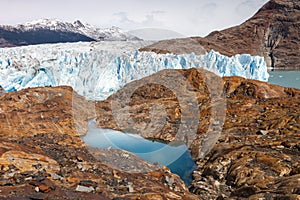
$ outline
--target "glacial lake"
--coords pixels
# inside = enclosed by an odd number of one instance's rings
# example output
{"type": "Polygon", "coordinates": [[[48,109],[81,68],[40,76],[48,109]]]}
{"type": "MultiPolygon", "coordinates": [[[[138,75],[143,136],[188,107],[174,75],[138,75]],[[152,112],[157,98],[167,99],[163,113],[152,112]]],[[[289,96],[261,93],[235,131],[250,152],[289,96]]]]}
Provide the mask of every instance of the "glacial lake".
{"type": "Polygon", "coordinates": [[[152,163],[157,163],[160,165],[167,166],[173,173],[178,174],[181,178],[187,185],[191,183],[192,179],[192,173],[197,167],[195,163],[190,154],[186,145],[177,143],[168,145],[168,144],[150,140],[145,139],[137,134],[124,133],[122,132],[109,129],[102,129],[97,127],[94,120],[90,120],[88,126],[89,129],[86,135],[82,139],[88,144],[93,147],[102,148],[106,148],[106,149],[110,147],[114,148],[121,149],[131,152],[143,159],[148,161],[152,163]]]}
{"type": "MultiPolygon", "coordinates": [[[[95,120],[90,120],[88,125],[89,129],[87,133],[83,138],[86,143],[93,147],[102,148],[106,149],[110,147],[114,148],[121,149],[131,152],[143,159],[148,161],[152,163],[156,163],[169,167],[172,172],[178,174],[187,185],[191,183],[192,179],[192,173],[197,167],[190,154],[186,145],[177,143],[178,144],[167,144],[156,141],[147,140],[136,134],[125,133],[118,131],[108,129],[104,129],[98,128],[95,124],[95,120]]],[[[270,77],[268,83],[274,84],[283,86],[288,87],[300,88],[300,70],[298,71],[269,71],[270,77]]]]}
{"type": "Polygon", "coordinates": [[[298,71],[268,71],[268,72],[270,75],[269,80],[268,82],[272,84],[280,85],[286,87],[291,87],[300,89],[300,70],[296,70],[298,71]]]}

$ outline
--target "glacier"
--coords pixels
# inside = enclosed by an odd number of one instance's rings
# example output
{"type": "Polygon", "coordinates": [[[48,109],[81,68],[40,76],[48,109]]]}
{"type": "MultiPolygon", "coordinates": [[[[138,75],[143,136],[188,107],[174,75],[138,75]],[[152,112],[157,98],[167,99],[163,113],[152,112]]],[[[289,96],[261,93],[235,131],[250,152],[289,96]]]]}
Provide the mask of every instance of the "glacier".
{"type": "Polygon", "coordinates": [[[131,41],[129,42],[87,42],[56,44],[48,44],[9,48],[4,48],[0,49],[0,85],[8,92],[30,87],[67,85],[73,87],[76,92],[91,100],[102,100],[123,87],[127,83],[150,75],[164,69],[175,69],[204,68],[220,76],[240,76],[246,78],[267,81],[269,76],[264,58],[257,56],[253,56],[246,54],[236,55],[232,57],[228,57],[220,54],[212,50],[204,55],[186,54],[179,55],[167,54],[157,54],[153,52],[141,52],[136,50],[152,43],[148,41],[131,41]]]}

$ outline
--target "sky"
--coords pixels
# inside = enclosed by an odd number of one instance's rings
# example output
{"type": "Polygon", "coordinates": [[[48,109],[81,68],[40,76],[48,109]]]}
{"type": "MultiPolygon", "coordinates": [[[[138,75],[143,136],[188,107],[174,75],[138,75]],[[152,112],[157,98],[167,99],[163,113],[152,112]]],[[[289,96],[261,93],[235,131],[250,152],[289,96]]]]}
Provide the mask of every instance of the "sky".
{"type": "Polygon", "coordinates": [[[161,35],[166,34],[170,34],[186,36],[205,36],[215,30],[220,30],[231,26],[240,24],[255,14],[261,6],[265,4],[268,0],[1,0],[0,24],[13,25],[31,21],[42,18],[54,18],[70,22],[77,20],[101,27],[106,27],[117,26],[127,31],[139,32],[146,34],[145,30],[160,30],[161,35]]]}

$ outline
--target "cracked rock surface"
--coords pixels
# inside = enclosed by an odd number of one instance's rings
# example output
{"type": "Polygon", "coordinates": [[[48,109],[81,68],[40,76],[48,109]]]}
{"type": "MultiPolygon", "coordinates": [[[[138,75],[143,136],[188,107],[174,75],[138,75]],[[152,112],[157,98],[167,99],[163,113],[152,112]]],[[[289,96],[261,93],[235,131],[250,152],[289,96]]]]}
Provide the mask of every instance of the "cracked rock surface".
{"type": "Polygon", "coordinates": [[[102,159],[121,160],[119,155],[124,155],[124,150],[109,152],[94,148],[90,149],[79,137],[86,133],[88,119],[95,117],[93,110],[93,103],[76,94],[70,87],[46,87],[29,89],[3,94],[0,99],[0,199],[115,199],[198,199],[190,193],[182,180],[176,175],[171,173],[168,168],[158,167],[126,152],[126,157],[130,162],[123,161],[134,171],[124,171],[117,167],[103,164],[102,159]],[[167,184],[170,177],[173,181],[171,187],[167,184]],[[147,168],[147,171],[137,171],[143,167],[147,168]]]}
{"type": "Polygon", "coordinates": [[[72,199],[76,198],[87,199],[213,199],[299,199],[300,171],[300,90],[272,85],[263,82],[234,77],[221,78],[200,68],[187,70],[164,70],[146,78],[128,84],[122,89],[104,101],[95,102],[89,101],[78,95],[69,87],[54,87],[34,88],[3,94],[0,99],[0,198],[9,199],[72,199]],[[155,165],[138,158],[131,153],[118,150],[111,151],[88,147],[79,137],[86,133],[88,120],[96,117],[99,127],[128,131],[139,134],[144,137],[166,141],[183,142],[188,146],[191,154],[199,168],[194,172],[192,183],[187,188],[177,175],[173,174],[166,168],[155,165]],[[103,164],[111,159],[111,164],[103,164]],[[119,161],[119,165],[115,165],[114,161],[119,161]],[[124,124],[120,119],[127,119],[124,124]],[[146,171],[139,171],[143,167],[146,171]]]}
{"type": "Polygon", "coordinates": [[[300,111],[300,90],[273,85],[263,82],[236,77],[230,77],[220,78],[209,72],[198,69],[190,69],[186,70],[164,70],[146,78],[130,83],[103,102],[97,102],[96,106],[98,123],[100,127],[136,132],[147,138],[169,141],[180,141],[186,143],[198,167],[193,176],[193,181],[189,188],[192,193],[197,194],[199,199],[300,199],[300,193],[300,111]],[[194,123],[194,119],[197,119],[197,127],[196,131],[187,125],[194,123]],[[156,83],[160,80],[174,80],[178,82],[165,82],[165,84],[150,84],[156,83]],[[194,105],[192,100],[188,103],[187,99],[191,100],[192,95],[198,104],[194,105]],[[117,121],[119,119],[129,119],[124,124],[117,121]],[[180,82],[180,78],[184,77],[187,84],[180,82]],[[194,111],[199,109],[198,115],[194,111]],[[115,108],[111,105],[120,105],[115,108]],[[176,87],[170,87],[174,83],[176,87]],[[221,129],[215,128],[221,125],[221,129]],[[210,83],[214,83],[213,87],[210,83]]]}

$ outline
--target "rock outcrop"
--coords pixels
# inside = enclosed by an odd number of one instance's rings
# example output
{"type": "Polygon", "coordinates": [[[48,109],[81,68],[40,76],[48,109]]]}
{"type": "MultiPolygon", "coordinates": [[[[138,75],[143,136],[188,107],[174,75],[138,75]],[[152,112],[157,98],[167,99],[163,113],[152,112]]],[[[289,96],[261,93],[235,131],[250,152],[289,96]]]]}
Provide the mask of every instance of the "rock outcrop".
{"type": "Polygon", "coordinates": [[[221,78],[209,72],[199,69],[165,70],[140,80],[132,82],[106,100],[99,102],[91,102],[78,95],[69,87],[54,87],[34,88],[3,94],[0,98],[0,198],[11,199],[50,199],[54,197],[58,199],[119,199],[290,199],[298,199],[300,194],[300,134],[300,90],[272,85],[263,82],[234,77],[221,78]],[[86,133],[88,120],[97,116],[97,124],[102,127],[138,133],[147,138],[186,143],[198,167],[194,172],[192,184],[187,189],[182,180],[167,169],[144,161],[130,153],[119,150],[103,150],[89,147],[79,138],[86,133]],[[102,163],[110,159],[111,165],[102,163]],[[124,158],[128,159],[122,164],[124,158]]]}
{"type": "Polygon", "coordinates": [[[300,1],[296,0],[270,0],[252,17],[245,22],[238,26],[219,31],[214,31],[204,38],[198,37],[188,38],[183,41],[185,39],[180,39],[181,43],[174,40],[162,41],[140,50],[153,51],[160,53],[165,53],[169,52],[176,53],[182,53],[181,49],[186,49],[185,53],[200,52],[203,47],[208,51],[212,49],[219,52],[224,55],[231,56],[238,54],[248,54],[262,56],[264,57],[269,67],[281,69],[300,69],[300,61],[299,57],[300,53],[300,1]],[[197,42],[200,47],[196,47],[197,42]],[[196,48],[200,51],[195,51],[196,48]]]}
{"type": "Polygon", "coordinates": [[[149,168],[147,172],[136,171],[132,172],[125,171],[105,165],[100,161],[103,159],[122,160],[123,151],[116,150],[111,152],[102,151],[98,149],[88,147],[79,137],[87,132],[87,119],[95,117],[93,103],[76,94],[70,87],[46,87],[40,88],[25,89],[17,92],[6,93],[0,97],[0,199],[115,199],[197,199],[194,195],[190,194],[180,177],[173,174],[166,168],[162,168],[146,162],[126,152],[127,164],[136,163],[136,166],[129,166],[134,169],[149,168]],[[170,178],[174,181],[170,187],[168,183],[170,178]]]}
{"type": "Polygon", "coordinates": [[[0,96],[5,93],[7,92],[0,86],[0,96]]]}
{"type": "Polygon", "coordinates": [[[239,77],[226,77],[222,79],[207,71],[195,69],[187,70],[165,70],[140,80],[129,83],[122,89],[104,101],[96,103],[96,111],[99,126],[138,133],[145,137],[169,141],[182,141],[187,144],[193,157],[197,162],[198,168],[194,173],[194,179],[189,188],[192,193],[197,194],[199,199],[296,199],[300,197],[300,164],[300,142],[299,138],[300,128],[300,90],[282,87],[258,81],[244,79],[239,77]]]}

